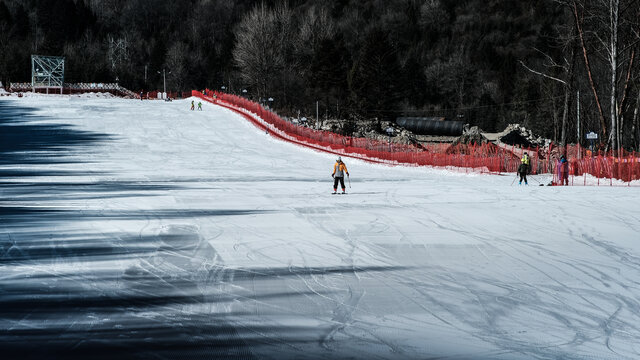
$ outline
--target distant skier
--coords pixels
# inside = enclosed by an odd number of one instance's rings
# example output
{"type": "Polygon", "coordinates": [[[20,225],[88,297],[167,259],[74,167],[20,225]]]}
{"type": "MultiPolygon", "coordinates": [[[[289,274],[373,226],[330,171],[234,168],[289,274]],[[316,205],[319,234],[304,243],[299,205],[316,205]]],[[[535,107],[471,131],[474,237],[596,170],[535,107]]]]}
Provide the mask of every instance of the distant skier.
{"type": "Polygon", "coordinates": [[[333,194],[337,194],[338,181],[342,188],[342,193],[344,194],[346,190],[344,179],[345,172],[348,177],[349,173],[346,166],[342,161],[340,155],[336,161],[332,175],[334,179],[334,184],[333,188],[334,190],[333,194]]]}
{"type": "Polygon", "coordinates": [[[524,181],[526,186],[528,183],[526,176],[529,173],[530,169],[530,159],[527,152],[525,152],[521,160],[521,163],[518,168],[518,174],[520,175],[520,179],[519,183],[521,186],[523,179],[524,181]]]}
{"type": "Polygon", "coordinates": [[[143,98],[143,91],[140,91],[140,99],[142,102],[143,98]]]}
{"type": "Polygon", "coordinates": [[[568,167],[569,163],[564,155],[562,155],[560,159],[558,161],[558,176],[560,181],[560,185],[568,185],[568,175],[569,171],[568,167]]]}
{"type": "Polygon", "coordinates": [[[191,109],[193,111],[195,107],[194,100],[192,100],[191,105],[190,111],[191,109]]]}
{"type": "Polygon", "coordinates": [[[198,110],[201,111],[202,111],[202,103],[200,102],[198,102],[198,110]]]}

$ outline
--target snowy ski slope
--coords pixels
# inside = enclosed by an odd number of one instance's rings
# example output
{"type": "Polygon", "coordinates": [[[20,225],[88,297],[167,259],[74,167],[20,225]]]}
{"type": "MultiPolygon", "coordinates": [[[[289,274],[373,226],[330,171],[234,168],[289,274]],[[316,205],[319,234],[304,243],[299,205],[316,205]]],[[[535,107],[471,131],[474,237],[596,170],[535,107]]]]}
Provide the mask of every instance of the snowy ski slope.
{"type": "Polygon", "coordinates": [[[92,97],[0,97],[0,352],[23,358],[90,358],[336,359],[639,359],[640,351],[640,187],[548,187],[511,185],[515,175],[468,175],[437,169],[382,166],[344,158],[352,178],[348,195],[331,195],[334,157],[274,140],[229,110],[203,103],[204,111],[188,111],[190,100],[164,102],[92,97]]]}

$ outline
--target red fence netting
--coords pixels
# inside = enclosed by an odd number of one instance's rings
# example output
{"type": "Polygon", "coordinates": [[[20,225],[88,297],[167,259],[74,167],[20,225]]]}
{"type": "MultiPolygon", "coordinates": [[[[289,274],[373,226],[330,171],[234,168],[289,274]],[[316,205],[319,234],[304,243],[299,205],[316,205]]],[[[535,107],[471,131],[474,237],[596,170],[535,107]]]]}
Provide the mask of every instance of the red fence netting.
{"type": "MultiPolygon", "coordinates": [[[[531,174],[553,174],[553,184],[559,184],[564,175],[561,167],[550,147],[522,148],[509,145],[488,143],[484,144],[401,144],[373,139],[346,136],[289,122],[263,106],[240,96],[214,91],[208,89],[203,92],[192,90],[192,96],[229,108],[241,114],[258,127],[281,139],[318,150],[357,158],[378,163],[455,168],[459,171],[469,171],[487,173],[516,172],[520,163],[520,159],[525,151],[531,158],[531,174]]],[[[592,155],[588,150],[574,145],[566,147],[566,153],[569,163],[566,171],[572,185],[613,185],[613,178],[629,183],[640,178],[640,160],[635,153],[621,153],[616,156],[609,154],[592,155]],[[586,174],[592,175],[596,179],[587,181],[586,174]],[[577,177],[583,176],[584,182],[577,177]]]]}

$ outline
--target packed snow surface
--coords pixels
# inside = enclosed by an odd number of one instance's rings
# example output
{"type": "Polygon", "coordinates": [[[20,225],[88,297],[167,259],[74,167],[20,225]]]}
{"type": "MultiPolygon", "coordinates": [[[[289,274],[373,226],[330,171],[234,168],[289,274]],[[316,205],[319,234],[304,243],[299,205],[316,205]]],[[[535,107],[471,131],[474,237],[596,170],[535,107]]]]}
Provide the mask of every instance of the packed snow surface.
{"type": "Polygon", "coordinates": [[[640,187],[540,187],[550,179],[533,176],[528,187],[513,182],[515,174],[491,175],[466,174],[436,169],[377,165],[343,157],[350,173],[346,195],[333,195],[331,174],[335,156],[276,141],[230,110],[206,103],[201,111],[189,111],[191,99],[169,102],[62,96],[0,97],[0,350],[5,354],[18,354],[22,358],[104,358],[319,359],[639,359],[640,351],[640,187]]]}

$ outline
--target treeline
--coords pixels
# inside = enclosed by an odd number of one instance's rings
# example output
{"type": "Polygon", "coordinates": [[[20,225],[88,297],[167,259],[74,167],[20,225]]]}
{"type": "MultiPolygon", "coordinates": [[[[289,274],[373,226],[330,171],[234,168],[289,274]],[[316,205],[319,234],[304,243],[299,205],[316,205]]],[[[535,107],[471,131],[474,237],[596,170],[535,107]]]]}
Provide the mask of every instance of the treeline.
{"type": "Polygon", "coordinates": [[[118,82],[134,91],[162,88],[162,70],[166,68],[168,91],[213,88],[244,94],[256,100],[272,98],[274,107],[285,114],[315,117],[317,107],[320,116],[350,120],[362,118],[392,119],[400,115],[439,116],[461,120],[489,131],[500,130],[509,123],[520,123],[559,142],[585,142],[584,133],[597,132],[604,146],[638,148],[640,141],[638,119],[640,62],[638,58],[640,0],[547,0],[528,2],[509,0],[339,0],[331,1],[309,0],[182,0],[0,0],[0,81],[29,81],[31,54],[66,56],[67,82],[118,82]]]}

